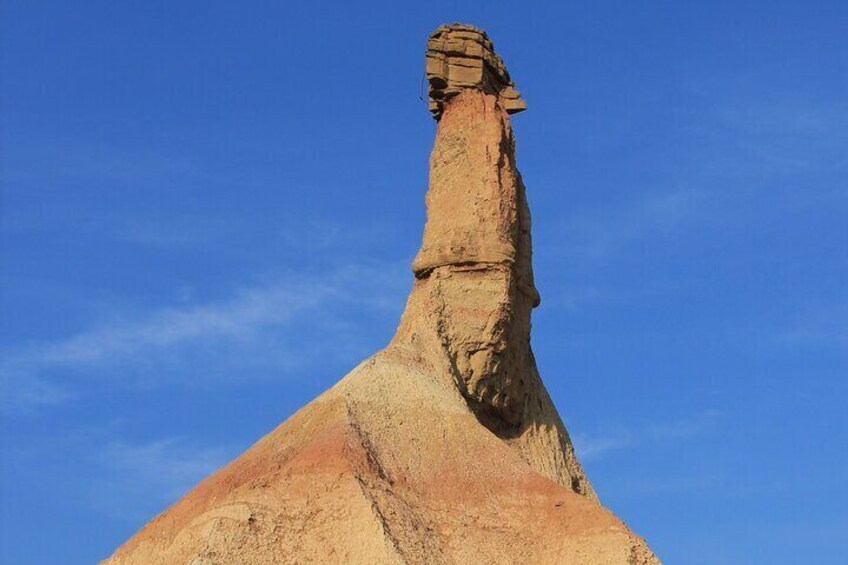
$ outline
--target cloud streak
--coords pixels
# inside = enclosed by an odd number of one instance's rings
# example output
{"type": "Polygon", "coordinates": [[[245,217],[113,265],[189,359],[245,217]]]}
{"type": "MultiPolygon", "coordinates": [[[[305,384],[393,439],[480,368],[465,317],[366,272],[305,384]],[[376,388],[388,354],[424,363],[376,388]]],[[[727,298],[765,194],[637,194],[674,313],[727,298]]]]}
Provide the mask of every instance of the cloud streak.
{"type": "Polygon", "coordinates": [[[406,269],[393,264],[361,264],[343,267],[322,275],[292,276],[238,289],[230,298],[184,307],[163,307],[137,318],[109,323],[56,341],[31,343],[4,349],[1,376],[7,405],[29,406],[62,402],[72,396],[66,372],[83,372],[90,375],[106,369],[117,371],[175,359],[182,352],[192,350],[201,357],[199,365],[217,363],[229,349],[236,359],[228,360],[242,365],[264,363],[280,368],[293,367],[306,353],[300,348],[301,356],[288,356],[286,344],[303,346],[304,335],[316,335],[318,343],[309,343],[311,348],[332,347],[355,340],[356,328],[370,317],[388,315],[401,300],[403,290],[410,283],[406,269]],[[56,374],[63,375],[60,386],[56,374]],[[252,355],[240,355],[248,349],[252,355]]]}
{"type": "Polygon", "coordinates": [[[665,422],[648,423],[637,426],[629,426],[624,429],[618,429],[611,432],[591,434],[583,433],[577,433],[572,436],[576,451],[582,460],[587,461],[599,460],[613,452],[635,448],[647,444],[655,444],[683,440],[705,434],[715,427],[721,416],[719,412],[711,410],[703,412],[692,417],[665,422]]]}
{"type": "MultiPolygon", "coordinates": [[[[125,494],[143,495],[146,499],[152,495],[157,503],[170,502],[183,494],[200,480],[225,464],[232,455],[232,449],[220,446],[213,447],[196,445],[181,438],[171,437],[135,444],[123,441],[112,441],[101,448],[97,454],[97,458],[109,481],[111,490],[119,491],[125,494]]],[[[108,498],[100,496],[101,501],[108,498]]]]}
{"type": "Polygon", "coordinates": [[[786,331],[778,335],[776,341],[778,344],[796,347],[835,347],[841,349],[848,348],[848,328],[844,327],[840,328],[810,328],[804,327],[786,331]]]}
{"type": "Polygon", "coordinates": [[[687,93],[703,100],[704,108],[685,115],[652,150],[651,159],[642,159],[650,169],[635,166],[630,173],[643,184],[631,187],[627,178],[621,179],[622,187],[614,191],[603,187],[613,198],[602,203],[604,208],[567,219],[555,240],[568,243],[546,253],[565,253],[568,257],[590,263],[600,262],[628,250],[631,244],[650,238],[678,236],[688,231],[697,236],[703,229],[727,231],[790,216],[801,206],[846,206],[842,175],[848,166],[848,114],[841,103],[810,99],[801,93],[762,91],[738,83],[733,97],[716,97],[724,89],[714,84],[702,92],[687,93]]]}

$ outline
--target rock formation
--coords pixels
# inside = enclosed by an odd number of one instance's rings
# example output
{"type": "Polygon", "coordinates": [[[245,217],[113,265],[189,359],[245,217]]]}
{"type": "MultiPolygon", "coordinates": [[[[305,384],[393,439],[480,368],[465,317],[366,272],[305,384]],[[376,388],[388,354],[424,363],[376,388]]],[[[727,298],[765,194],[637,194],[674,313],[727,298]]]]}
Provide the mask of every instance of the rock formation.
{"type": "Polygon", "coordinates": [[[530,345],[530,315],[540,298],[533,281],[529,212],[520,175],[517,170],[509,114],[525,107],[485,33],[468,25],[440,26],[428,41],[427,64],[432,109],[438,121],[427,196],[428,215],[422,245],[413,265],[415,280],[396,335],[389,344],[219,472],[206,479],[122,546],[104,563],[217,565],[290,563],[423,564],[556,563],[637,565],[659,563],[644,542],[600,504],[575,455],[569,436],[539,376],[530,345]]]}
{"type": "Polygon", "coordinates": [[[527,108],[517,91],[501,58],[494,52],[492,43],[488,38],[485,32],[473,26],[461,24],[442,25],[434,31],[428,39],[426,59],[426,74],[429,86],[430,110],[436,119],[440,118],[445,101],[467,89],[477,89],[500,97],[500,106],[510,114],[519,112],[527,108]]]}

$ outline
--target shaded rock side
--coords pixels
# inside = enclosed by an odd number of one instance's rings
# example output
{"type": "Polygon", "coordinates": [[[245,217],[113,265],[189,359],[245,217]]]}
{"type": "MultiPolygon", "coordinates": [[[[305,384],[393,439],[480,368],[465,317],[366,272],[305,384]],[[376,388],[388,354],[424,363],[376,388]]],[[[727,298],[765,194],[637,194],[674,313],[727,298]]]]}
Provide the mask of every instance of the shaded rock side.
{"type": "Polygon", "coordinates": [[[340,563],[383,564],[487,564],[492,563],[659,564],[647,545],[599,502],[574,453],[569,436],[539,376],[530,345],[530,311],[541,302],[533,281],[529,213],[523,184],[515,166],[514,139],[504,98],[474,83],[442,101],[427,196],[428,217],[420,250],[413,263],[414,282],[399,328],[389,344],[227,466],[205,480],[141,530],[105,562],[111,565],[184,563],[194,565],[340,563]]]}

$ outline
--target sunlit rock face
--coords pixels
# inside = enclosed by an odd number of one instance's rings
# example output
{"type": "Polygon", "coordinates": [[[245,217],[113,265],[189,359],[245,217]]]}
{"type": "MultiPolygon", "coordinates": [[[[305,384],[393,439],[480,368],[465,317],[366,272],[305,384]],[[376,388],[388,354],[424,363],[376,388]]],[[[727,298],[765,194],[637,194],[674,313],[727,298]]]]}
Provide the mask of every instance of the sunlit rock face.
{"type": "Polygon", "coordinates": [[[426,197],[428,216],[421,249],[413,263],[413,270],[419,279],[432,278],[441,302],[436,309],[438,327],[443,344],[453,363],[460,389],[477,412],[489,421],[494,418],[512,426],[520,425],[533,382],[530,347],[530,310],[539,303],[531,266],[530,217],[522,182],[515,166],[514,140],[508,118],[497,96],[478,89],[467,89],[446,102],[438,127],[437,137],[431,158],[430,186],[426,197]]]}
{"type": "Polygon", "coordinates": [[[428,75],[438,124],[431,162],[426,224],[420,249],[413,262],[414,282],[399,327],[391,342],[225,467],[211,475],[120,547],[106,564],[185,564],[189,565],[339,563],[366,564],[478,564],[505,563],[646,565],[660,563],[644,542],[600,504],[575,455],[569,436],[538,374],[530,343],[531,310],[541,303],[533,281],[529,213],[524,187],[515,165],[515,145],[509,115],[524,107],[504,66],[484,32],[472,26],[453,24],[436,29],[427,46],[428,75]]]}

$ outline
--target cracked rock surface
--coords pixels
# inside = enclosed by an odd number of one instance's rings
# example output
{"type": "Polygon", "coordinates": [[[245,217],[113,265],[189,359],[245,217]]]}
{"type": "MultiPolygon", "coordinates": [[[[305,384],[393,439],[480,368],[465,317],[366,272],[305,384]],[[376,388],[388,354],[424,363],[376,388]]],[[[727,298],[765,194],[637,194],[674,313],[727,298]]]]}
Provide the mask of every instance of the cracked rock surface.
{"type": "MultiPolygon", "coordinates": [[[[653,565],[660,563],[643,541],[600,503],[575,455],[570,438],[540,378],[530,345],[530,316],[540,300],[533,281],[529,211],[521,178],[516,168],[509,100],[487,82],[456,83],[449,70],[444,88],[458,90],[440,98],[427,201],[428,215],[421,248],[413,263],[414,281],[397,333],[387,347],[370,358],[224,468],[204,480],[117,550],[106,564],[178,564],[201,565],[340,563],[366,564],[445,564],[536,563],[653,565]]],[[[437,29],[428,43],[428,77],[433,41],[467,41],[496,57],[483,31],[454,24],[437,29]]],[[[436,53],[475,52],[476,47],[452,42],[436,53]]],[[[512,85],[499,57],[500,77],[512,85]]]]}

